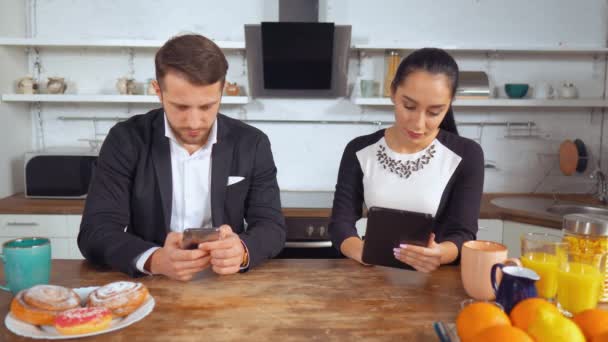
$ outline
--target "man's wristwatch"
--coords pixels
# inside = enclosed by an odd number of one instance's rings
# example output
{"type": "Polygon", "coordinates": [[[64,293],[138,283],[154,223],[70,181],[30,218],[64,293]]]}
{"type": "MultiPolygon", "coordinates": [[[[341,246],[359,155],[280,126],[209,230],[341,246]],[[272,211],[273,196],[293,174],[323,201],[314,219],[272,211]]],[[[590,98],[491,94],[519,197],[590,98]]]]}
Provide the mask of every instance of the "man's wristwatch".
{"type": "Polygon", "coordinates": [[[248,250],[244,242],[241,240],[242,245],[243,243],[244,252],[242,262],[240,266],[242,268],[244,268],[248,266],[249,264],[249,255],[248,250]]]}

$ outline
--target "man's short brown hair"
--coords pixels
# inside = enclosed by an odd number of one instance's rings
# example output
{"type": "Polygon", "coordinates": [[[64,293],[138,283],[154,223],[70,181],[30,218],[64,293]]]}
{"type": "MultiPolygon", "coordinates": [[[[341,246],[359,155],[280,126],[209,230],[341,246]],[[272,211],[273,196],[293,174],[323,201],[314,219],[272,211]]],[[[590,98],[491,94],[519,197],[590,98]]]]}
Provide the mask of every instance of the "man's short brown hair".
{"type": "Polygon", "coordinates": [[[197,85],[208,85],[213,84],[219,81],[224,82],[228,67],[227,60],[221,49],[211,40],[201,35],[193,34],[175,36],[165,43],[156,54],[155,59],[155,64],[156,78],[161,86],[165,75],[169,72],[175,72],[186,79],[191,83],[197,85]]]}

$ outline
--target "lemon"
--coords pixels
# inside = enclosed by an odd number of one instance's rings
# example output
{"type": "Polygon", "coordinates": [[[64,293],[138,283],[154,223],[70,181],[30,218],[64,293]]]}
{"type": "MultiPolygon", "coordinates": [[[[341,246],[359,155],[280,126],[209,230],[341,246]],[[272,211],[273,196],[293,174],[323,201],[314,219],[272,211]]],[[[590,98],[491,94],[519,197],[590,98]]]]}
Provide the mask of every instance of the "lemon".
{"type": "Polygon", "coordinates": [[[574,322],[557,312],[540,307],[537,312],[538,312],[537,316],[528,327],[527,333],[539,342],[558,342],[562,341],[567,342],[585,342],[585,338],[581,330],[574,322]]]}

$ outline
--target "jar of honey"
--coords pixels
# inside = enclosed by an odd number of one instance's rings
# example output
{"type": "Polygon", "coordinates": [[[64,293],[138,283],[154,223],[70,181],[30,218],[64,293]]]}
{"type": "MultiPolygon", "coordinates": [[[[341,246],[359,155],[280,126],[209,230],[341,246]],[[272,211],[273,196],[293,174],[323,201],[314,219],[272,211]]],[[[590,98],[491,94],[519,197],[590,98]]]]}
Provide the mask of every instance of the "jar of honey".
{"type": "MultiPolygon", "coordinates": [[[[580,258],[589,260],[593,259],[599,255],[606,255],[608,252],[608,216],[588,214],[570,214],[564,216],[563,220],[564,242],[567,243],[570,253],[576,255],[580,258]]],[[[602,293],[599,300],[601,302],[608,302],[608,269],[603,269],[603,282],[602,293]]]]}

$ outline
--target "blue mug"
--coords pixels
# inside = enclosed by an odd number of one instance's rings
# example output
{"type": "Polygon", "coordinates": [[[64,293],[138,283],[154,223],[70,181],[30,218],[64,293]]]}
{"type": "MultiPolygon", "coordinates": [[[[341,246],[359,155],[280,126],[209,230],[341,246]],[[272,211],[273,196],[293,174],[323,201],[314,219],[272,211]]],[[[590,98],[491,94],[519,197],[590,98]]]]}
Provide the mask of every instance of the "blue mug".
{"type": "Polygon", "coordinates": [[[503,306],[508,315],[513,307],[522,300],[532,297],[537,297],[537,291],[535,286],[535,282],[540,279],[537,273],[530,269],[519,266],[506,266],[500,263],[492,265],[491,272],[491,283],[496,296],[496,302],[503,306]],[[500,268],[503,274],[499,286],[496,281],[496,271],[500,268]]]}
{"type": "Polygon", "coordinates": [[[2,253],[0,257],[4,266],[4,276],[7,283],[6,286],[0,286],[1,290],[9,291],[15,294],[24,289],[40,284],[48,284],[51,270],[51,246],[49,238],[33,237],[29,237],[11,240],[6,242],[2,245],[2,253]]]}

